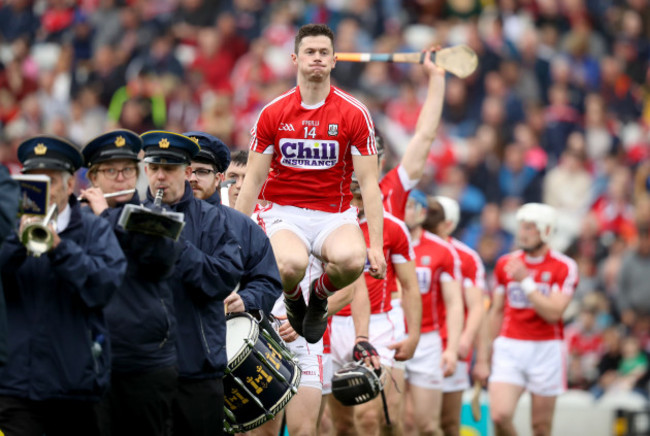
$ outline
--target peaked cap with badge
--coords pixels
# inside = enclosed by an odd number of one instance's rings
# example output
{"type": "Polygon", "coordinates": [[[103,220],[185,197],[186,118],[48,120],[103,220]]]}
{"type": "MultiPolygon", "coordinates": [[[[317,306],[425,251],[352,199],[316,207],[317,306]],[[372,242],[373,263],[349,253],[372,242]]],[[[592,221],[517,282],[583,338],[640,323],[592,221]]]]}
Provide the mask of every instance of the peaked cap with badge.
{"type": "Polygon", "coordinates": [[[85,162],[85,167],[90,167],[99,163],[112,160],[124,159],[128,160],[139,161],[138,154],[142,148],[143,141],[138,134],[126,129],[120,129],[103,134],[93,139],[83,148],[82,152],[85,162]]]}
{"type": "Polygon", "coordinates": [[[22,142],[19,146],[17,151],[18,159],[23,165],[22,173],[38,169],[44,169],[60,171],[66,171],[72,174],[83,165],[83,157],[78,147],[70,141],[64,138],[52,135],[38,135],[22,142]]]}
{"type": "Polygon", "coordinates": [[[146,132],[141,135],[143,142],[143,148],[145,155],[144,162],[157,164],[172,165],[190,164],[191,160],[200,150],[199,144],[188,137],[181,134],[165,131],[156,130],[146,132]]]}
{"type": "Polygon", "coordinates": [[[224,142],[215,136],[203,132],[195,131],[191,131],[183,134],[198,143],[200,147],[200,151],[194,156],[193,160],[204,162],[215,165],[218,172],[224,173],[230,164],[231,157],[230,150],[224,142]]]}

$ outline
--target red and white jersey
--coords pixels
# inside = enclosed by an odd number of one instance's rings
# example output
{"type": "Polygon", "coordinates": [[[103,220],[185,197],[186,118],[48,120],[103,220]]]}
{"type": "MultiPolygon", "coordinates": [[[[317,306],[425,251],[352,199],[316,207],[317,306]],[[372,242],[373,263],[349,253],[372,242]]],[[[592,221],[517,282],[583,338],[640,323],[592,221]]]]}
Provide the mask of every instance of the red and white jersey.
{"type": "MultiPolygon", "coordinates": [[[[463,292],[464,322],[466,322],[468,313],[465,291],[469,287],[478,287],[481,291],[486,292],[485,268],[481,259],[477,252],[462,242],[450,236],[447,241],[452,245],[458,256],[460,261],[460,272],[461,288],[463,292]]],[[[446,308],[442,305],[443,315],[440,320],[441,324],[440,334],[444,350],[446,349],[447,341],[446,316],[446,308]]],[[[471,353],[466,357],[471,358],[471,353]]]]}
{"type": "Polygon", "coordinates": [[[416,272],[422,300],[422,317],[421,332],[424,333],[439,330],[442,336],[442,329],[446,332],[445,321],[445,309],[441,286],[442,282],[460,280],[461,274],[460,270],[461,266],[459,257],[451,244],[433,233],[424,231],[419,241],[414,241],[414,249],[416,256],[416,272]]]}
{"type": "MultiPolygon", "coordinates": [[[[387,264],[387,272],[384,279],[376,279],[370,276],[367,270],[369,266],[367,263],[364,273],[370,301],[371,309],[371,314],[386,313],[392,309],[391,298],[391,289],[396,288],[389,283],[390,278],[395,281],[394,265],[415,260],[415,254],[410,239],[410,235],[404,223],[388,213],[384,212],[383,229],[383,248],[384,254],[387,264]]],[[[367,245],[369,245],[369,238],[367,221],[364,219],[360,221],[360,227],[363,232],[367,245]]],[[[336,314],[340,316],[351,316],[351,310],[349,304],[336,314]]]]}
{"type": "Polygon", "coordinates": [[[494,271],[496,287],[494,293],[505,294],[504,303],[504,315],[500,335],[514,339],[529,340],[544,340],[563,339],[563,324],[561,320],[554,324],[549,323],[537,314],[521,287],[520,282],[514,281],[506,275],[504,268],[510,257],[515,256],[521,258],[537,286],[537,290],[546,296],[556,292],[572,296],[579,280],[577,266],[574,260],[554,250],[549,250],[543,258],[533,259],[529,258],[521,249],[503,256],[498,260],[494,271]]]}
{"type": "Polygon", "coordinates": [[[383,206],[386,211],[401,220],[404,220],[405,209],[409,193],[417,184],[419,180],[410,180],[406,171],[401,164],[385,174],[379,184],[382,195],[383,206]]]}
{"type": "Polygon", "coordinates": [[[456,251],[460,259],[461,263],[462,287],[465,289],[471,287],[477,287],[486,293],[486,282],[485,269],[482,260],[476,251],[459,240],[454,238],[450,238],[450,242],[456,251]]]}
{"type": "Polygon", "coordinates": [[[258,198],[279,204],[329,212],[341,212],[350,208],[351,195],[349,187],[353,170],[352,155],[373,155],[377,153],[374,134],[374,125],[369,112],[365,106],[353,97],[335,87],[331,87],[328,97],[320,104],[309,106],[302,103],[299,87],[295,88],[278,97],[263,108],[256,123],[251,131],[250,149],[255,152],[273,154],[270,172],[258,198]]]}

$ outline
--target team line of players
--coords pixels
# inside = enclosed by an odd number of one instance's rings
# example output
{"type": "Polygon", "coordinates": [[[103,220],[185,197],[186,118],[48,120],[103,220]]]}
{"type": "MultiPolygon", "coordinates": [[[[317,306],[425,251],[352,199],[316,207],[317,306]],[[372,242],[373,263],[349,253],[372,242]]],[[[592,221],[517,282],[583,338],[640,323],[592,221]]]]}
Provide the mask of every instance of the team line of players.
{"type": "MultiPolygon", "coordinates": [[[[379,434],[390,426],[391,433],[438,434],[442,428],[446,434],[458,434],[462,391],[469,387],[469,363],[476,348],[473,376],[481,381],[489,380],[491,417],[498,434],[515,434],[512,419],[517,401],[526,388],[532,393],[532,423],[535,434],[550,434],[555,398],[565,390],[562,317],[577,283],[577,267],[573,261],[547,246],[554,226],[554,210],[545,204],[524,204],[518,212],[517,238],[520,249],[501,258],[497,263],[489,316],[485,310],[486,283],[484,268],[476,252],[451,236],[460,217],[458,204],[448,197],[429,197],[414,189],[422,176],[427,155],[434,140],[443,103],[444,73],[425,56],[424,69],[429,76],[428,90],[414,133],[398,166],[378,181],[377,154],[382,152],[369,111],[360,101],[330,84],[329,74],[335,63],[331,32],[313,24],[300,29],[292,58],[298,70],[298,85],[264,107],[253,129],[247,175],[234,208],[250,215],[258,198],[264,204],[257,212],[257,219],[271,241],[285,291],[273,311],[277,318],[289,318],[279,332],[299,359],[304,373],[298,393],[285,409],[290,434],[316,434],[323,394],[329,394],[331,374],[355,358],[354,351],[360,345],[369,364],[383,365],[390,381],[384,387],[392,423],[387,422],[379,399],[348,409],[332,399],[327,400],[336,434],[379,434]],[[309,159],[293,161],[295,149],[281,146],[296,143],[309,159]],[[365,240],[359,255],[358,230],[365,240]],[[365,259],[364,274],[358,274],[365,259]]],[[[278,418],[252,433],[277,434],[278,418]]]]}

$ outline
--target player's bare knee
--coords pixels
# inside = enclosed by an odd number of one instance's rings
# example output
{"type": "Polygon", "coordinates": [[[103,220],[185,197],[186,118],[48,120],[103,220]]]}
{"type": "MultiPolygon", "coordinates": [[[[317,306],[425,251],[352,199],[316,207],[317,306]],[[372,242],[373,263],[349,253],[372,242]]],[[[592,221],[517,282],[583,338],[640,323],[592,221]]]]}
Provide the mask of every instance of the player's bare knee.
{"type": "Polygon", "coordinates": [[[366,409],[356,414],[355,418],[357,422],[358,429],[360,434],[376,434],[379,430],[379,426],[382,421],[381,415],[377,409],[373,408],[364,408],[366,409]]]}
{"type": "Polygon", "coordinates": [[[551,423],[545,421],[543,422],[533,422],[532,427],[534,436],[547,436],[551,434],[551,423]]]}
{"type": "Polygon", "coordinates": [[[495,426],[504,426],[508,425],[512,422],[513,416],[511,413],[504,412],[497,409],[491,409],[490,414],[491,419],[495,426]]]}
{"type": "Polygon", "coordinates": [[[277,258],[277,265],[285,288],[293,288],[303,278],[308,263],[308,259],[303,260],[297,257],[288,257],[277,258]]]}
{"type": "Polygon", "coordinates": [[[351,416],[348,416],[344,413],[343,416],[337,416],[333,421],[335,432],[337,436],[346,436],[355,434],[354,423],[351,416]]]}

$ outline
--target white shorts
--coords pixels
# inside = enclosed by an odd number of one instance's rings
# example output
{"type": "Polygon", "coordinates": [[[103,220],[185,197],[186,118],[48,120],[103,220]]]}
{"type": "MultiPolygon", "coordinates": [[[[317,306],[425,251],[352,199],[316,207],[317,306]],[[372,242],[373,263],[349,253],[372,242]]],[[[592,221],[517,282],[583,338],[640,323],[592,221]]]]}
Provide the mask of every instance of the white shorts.
{"type": "Polygon", "coordinates": [[[322,340],[315,344],[309,344],[303,337],[299,337],[294,341],[286,344],[290,351],[294,353],[297,357],[302,374],[299,387],[305,386],[320,389],[323,387],[323,349],[322,340]]]}
{"type": "Polygon", "coordinates": [[[340,213],[333,213],[271,203],[260,211],[258,215],[258,221],[269,238],[276,232],[280,230],[288,230],[297,235],[303,242],[310,252],[319,257],[321,256],[322,245],[328,236],[336,229],[345,224],[352,224],[358,227],[358,221],[356,208],[352,208],[340,213]]]}
{"type": "Polygon", "coordinates": [[[456,367],[456,371],[449,377],[443,378],[443,387],[442,389],[443,393],[449,393],[461,391],[464,391],[470,387],[469,372],[469,364],[465,361],[458,360],[456,367]]]}
{"type": "MultiPolygon", "coordinates": [[[[405,329],[403,311],[400,307],[394,308],[387,313],[375,314],[370,315],[369,330],[369,341],[376,349],[382,365],[398,369],[404,369],[404,362],[394,361],[394,350],[389,350],[388,346],[403,339],[405,335],[405,329]]],[[[332,371],[335,372],[349,362],[353,361],[352,353],[356,337],[352,316],[332,316],[330,341],[331,345],[332,371]]]]}
{"type": "Polygon", "coordinates": [[[408,383],[425,389],[436,390],[442,390],[443,386],[443,371],[441,366],[442,343],[439,333],[435,331],[420,334],[420,338],[413,357],[406,362],[406,368],[405,377],[408,381],[408,383]]]}
{"type": "Polygon", "coordinates": [[[327,395],[332,393],[332,381],[333,371],[331,355],[328,353],[324,354],[322,359],[323,365],[323,380],[322,395],[327,395]]]}
{"type": "Polygon", "coordinates": [[[566,348],[563,340],[548,340],[542,341],[520,340],[503,337],[498,337],[493,344],[492,371],[489,378],[489,382],[504,382],[524,387],[534,394],[544,396],[556,396],[566,392],[566,373],[567,367],[566,348]]]}

